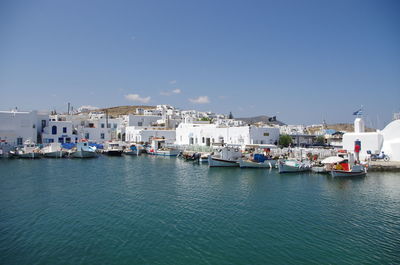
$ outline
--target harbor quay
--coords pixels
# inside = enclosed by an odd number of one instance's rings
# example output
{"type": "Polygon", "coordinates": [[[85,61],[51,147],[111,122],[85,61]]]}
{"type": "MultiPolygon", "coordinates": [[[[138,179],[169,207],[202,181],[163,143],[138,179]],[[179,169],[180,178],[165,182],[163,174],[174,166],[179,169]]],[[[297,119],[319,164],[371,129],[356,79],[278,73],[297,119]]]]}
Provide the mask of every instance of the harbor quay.
{"type": "Polygon", "coordinates": [[[322,172],[331,171],[334,165],[349,171],[344,174],[350,174],[353,165],[358,174],[364,174],[368,171],[399,171],[400,155],[400,119],[395,119],[382,130],[367,133],[362,116],[357,116],[354,122],[354,131],[350,132],[327,129],[325,124],[318,126],[285,125],[274,117],[262,122],[246,122],[242,119],[235,119],[231,114],[227,115],[191,110],[181,110],[169,105],[158,105],[150,108],[137,107],[133,113],[119,115],[111,114],[106,110],[80,108],[75,110],[69,108],[67,113],[24,111],[13,110],[0,112],[0,156],[14,158],[38,158],[42,156],[53,158],[87,158],[96,157],[100,153],[113,156],[146,154],[169,156],[179,156],[189,160],[194,160],[208,163],[210,167],[239,166],[244,168],[277,167],[282,166],[281,171],[305,171],[312,170],[322,172]],[[324,160],[330,157],[340,157],[324,160]]]}

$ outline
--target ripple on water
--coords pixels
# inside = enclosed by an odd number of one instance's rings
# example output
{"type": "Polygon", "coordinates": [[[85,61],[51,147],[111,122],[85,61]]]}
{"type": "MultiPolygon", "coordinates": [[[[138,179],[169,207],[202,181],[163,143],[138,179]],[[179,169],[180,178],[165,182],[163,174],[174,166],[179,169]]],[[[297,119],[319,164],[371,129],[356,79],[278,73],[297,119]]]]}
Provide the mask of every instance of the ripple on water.
{"type": "Polygon", "coordinates": [[[309,174],[296,175],[288,174],[279,175],[275,170],[250,170],[215,168],[185,162],[172,158],[148,157],[130,157],[114,158],[103,157],[90,160],[7,160],[0,163],[1,210],[0,215],[0,264],[215,264],[350,263],[364,263],[395,264],[400,260],[400,179],[398,174],[369,174],[367,178],[354,180],[343,179],[339,180],[324,176],[309,174]]]}

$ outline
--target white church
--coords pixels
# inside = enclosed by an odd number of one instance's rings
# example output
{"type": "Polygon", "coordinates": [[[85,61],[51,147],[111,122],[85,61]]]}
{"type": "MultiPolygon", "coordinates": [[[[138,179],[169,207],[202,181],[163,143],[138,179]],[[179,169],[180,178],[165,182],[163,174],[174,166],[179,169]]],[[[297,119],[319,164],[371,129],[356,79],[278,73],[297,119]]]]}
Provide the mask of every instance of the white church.
{"type": "Polygon", "coordinates": [[[390,157],[390,161],[400,161],[400,119],[397,119],[388,124],[383,130],[379,130],[376,132],[365,132],[365,124],[363,118],[357,117],[354,122],[354,132],[350,133],[345,133],[343,136],[343,149],[348,151],[353,152],[356,139],[357,140],[361,140],[361,145],[360,160],[364,160],[368,158],[367,151],[371,151],[372,154],[377,154],[383,151],[387,155],[390,157]]]}

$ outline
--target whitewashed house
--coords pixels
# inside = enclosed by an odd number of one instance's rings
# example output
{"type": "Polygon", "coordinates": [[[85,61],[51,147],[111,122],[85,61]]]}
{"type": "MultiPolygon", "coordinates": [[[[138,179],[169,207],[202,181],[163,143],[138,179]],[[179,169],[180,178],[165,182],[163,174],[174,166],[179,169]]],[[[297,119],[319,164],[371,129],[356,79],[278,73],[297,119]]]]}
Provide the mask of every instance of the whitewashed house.
{"type": "Polygon", "coordinates": [[[23,111],[14,110],[10,111],[0,111],[0,142],[7,143],[12,146],[22,145],[26,140],[30,140],[34,142],[41,142],[41,134],[43,130],[47,125],[49,117],[48,113],[40,113],[36,111],[23,111]]]}
{"type": "Polygon", "coordinates": [[[224,126],[216,124],[211,124],[207,122],[196,122],[186,123],[186,122],[179,125],[176,130],[176,144],[181,145],[192,145],[209,146],[216,143],[247,145],[252,144],[275,144],[279,138],[279,129],[271,127],[244,126],[234,127],[224,126]]]}
{"type": "Polygon", "coordinates": [[[72,121],[61,121],[50,119],[47,127],[45,127],[43,132],[42,135],[42,143],[56,143],[54,142],[63,143],[74,143],[78,141],[78,137],[77,134],[74,134],[74,130],[72,121]]]}
{"type": "Polygon", "coordinates": [[[160,127],[148,127],[144,128],[142,127],[128,126],[130,127],[126,127],[125,136],[125,141],[129,142],[142,143],[150,143],[152,138],[163,138],[167,140],[169,141],[167,142],[175,142],[176,136],[176,131],[172,129],[168,129],[160,127]]]}
{"type": "Polygon", "coordinates": [[[393,121],[386,126],[382,131],[372,132],[365,132],[365,126],[364,122],[362,118],[356,118],[354,122],[354,132],[350,133],[345,133],[343,136],[343,149],[344,149],[350,152],[354,152],[355,142],[357,140],[361,141],[361,150],[359,156],[362,161],[368,158],[367,150],[377,154],[382,151],[389,156],[391,161],[400,161],[400,120],[398,119],[393,121]]]}

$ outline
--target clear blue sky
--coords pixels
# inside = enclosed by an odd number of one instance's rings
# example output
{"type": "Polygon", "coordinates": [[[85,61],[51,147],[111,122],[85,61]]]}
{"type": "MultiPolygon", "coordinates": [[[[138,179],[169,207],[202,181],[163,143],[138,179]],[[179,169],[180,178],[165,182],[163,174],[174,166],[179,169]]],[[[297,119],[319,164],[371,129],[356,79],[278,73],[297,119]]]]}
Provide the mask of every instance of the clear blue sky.
{"type": "Polygon", "coordinates": [[[35,1],[1,0],[0,5],[0,109],[5,110],[17,106],[21,109],[52,109],[65,110],[68,101],[75,106],[88,105],[103,107],[119,105],[140,104],[139,99],[149,105],[168,104],[187,109],[209,110],[221,113],[233,112],[234,116],[273,115],[286,122],[300,124],[320,123],[324,118],[328,123],[353,121],[352,113],[363,104],[367,118],[367,124],[381,122],[380,127],[391,118],[392,112],[400,110],[400,1],[378,1],[360,0],[330,1],[324,0],[304,1],[114,1],[64,0],[35,1]]]}

